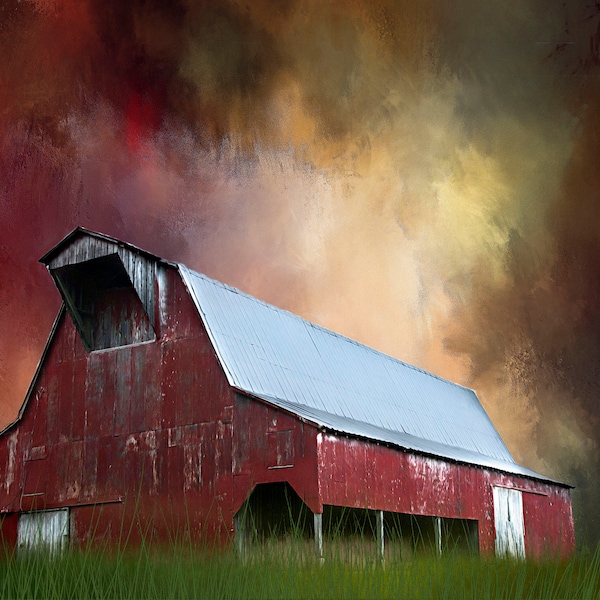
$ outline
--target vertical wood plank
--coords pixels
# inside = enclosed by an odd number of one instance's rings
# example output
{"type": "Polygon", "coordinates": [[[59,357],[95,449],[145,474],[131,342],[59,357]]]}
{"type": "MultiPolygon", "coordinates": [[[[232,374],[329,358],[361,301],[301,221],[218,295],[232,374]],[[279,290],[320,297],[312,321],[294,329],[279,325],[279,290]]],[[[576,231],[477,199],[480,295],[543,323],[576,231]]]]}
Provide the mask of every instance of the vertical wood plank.
{"type": "Polygon", "coordinates": [[[316,555],[319,559],[323,559],[323,513],[313,513],[314,531],[315,549],[316,555]]]}

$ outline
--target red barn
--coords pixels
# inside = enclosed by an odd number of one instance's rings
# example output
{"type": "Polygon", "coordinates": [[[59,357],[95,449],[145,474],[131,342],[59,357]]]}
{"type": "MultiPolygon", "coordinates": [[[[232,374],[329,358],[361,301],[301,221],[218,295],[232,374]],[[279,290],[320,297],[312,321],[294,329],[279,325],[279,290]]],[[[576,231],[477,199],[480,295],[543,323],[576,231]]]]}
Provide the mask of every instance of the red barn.
{"type": "Polygon", "coordinates": [[[42,258],[64,300],[18,418],[0,436],[0,511],[3,541],[16,546],[84,544],[92,538],[116,543],[145,536],[160,543],[184,531],[197,540],[235,541],[241,548],[267,533],[284,534],[296,526],[323,554],[333,531],[345,536],[361,530],[363,540],[372,539],[373,553],[381,559],[395,548],[402,554],[423,547],[438,553],[451,545],[483,552],[538,557],[546,553],[568,555],[575,549],[569,486],[517,465],[472,390],[451,383],[302,319],[223,284],[113,238],[77,228],[42,258]]]}

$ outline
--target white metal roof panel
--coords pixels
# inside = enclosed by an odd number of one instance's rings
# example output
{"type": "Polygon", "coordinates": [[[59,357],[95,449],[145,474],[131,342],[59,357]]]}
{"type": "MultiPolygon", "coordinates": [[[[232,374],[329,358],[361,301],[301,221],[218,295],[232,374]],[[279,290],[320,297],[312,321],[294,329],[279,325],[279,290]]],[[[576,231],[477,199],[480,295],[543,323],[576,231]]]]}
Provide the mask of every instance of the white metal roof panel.
{"type": "Polygon", "coordinates": [[[238,290],[179,265],[180,271],[207,329],[230,384],[234,387],[272,403],[332,430],[373,439],[456,460],[547,479],[517,465],[473,391],[419,369],[259,300],[238,290]]]}

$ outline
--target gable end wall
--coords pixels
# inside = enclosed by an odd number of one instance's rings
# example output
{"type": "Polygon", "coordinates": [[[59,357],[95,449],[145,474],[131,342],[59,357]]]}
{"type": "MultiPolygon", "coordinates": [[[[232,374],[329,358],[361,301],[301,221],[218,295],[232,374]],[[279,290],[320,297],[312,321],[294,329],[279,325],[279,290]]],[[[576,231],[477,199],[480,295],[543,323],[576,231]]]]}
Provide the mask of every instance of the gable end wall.
{"type": "MultiPolygon", "coordinates": [[[[68,314],[62,316],[21,419],[0,438],[0,510],[5,516],[28,510],[70,506],[73,520],[72,538],[84,543],[94,528],[97,538],[117,539],[130,524],[133,538],[143,534],[150,520],[158,524],[156,534],[166,540],[174,523],[184,524],[194,535],[228,537],[233,515],[232,439],[234,394],[230,389],[199,316],[175,268],[160,264],[154,286],[158,301],[153,316],[158,340],[87,353],[68,314]]],[[[3,529],[11,539],[14,526],[9,517],[3,529]]]]}

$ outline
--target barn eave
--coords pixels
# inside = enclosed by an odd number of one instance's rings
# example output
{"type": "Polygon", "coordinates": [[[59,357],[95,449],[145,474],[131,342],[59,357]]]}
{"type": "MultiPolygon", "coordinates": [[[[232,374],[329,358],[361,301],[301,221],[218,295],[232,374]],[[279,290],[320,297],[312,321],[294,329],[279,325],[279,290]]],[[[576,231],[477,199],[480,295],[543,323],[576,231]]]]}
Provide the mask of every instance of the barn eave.
{"type": "Polygon", "coordinates": [[[569,489],[575,489],[574,485],[568,483],[553,479],[521,466],[517,465],[518,469],[504,468],[501,466],[493,466],[485,463],[485,458],[481,463],[477,462],[477,458],[473,461],[451,457],[447,454],[436,453],[423,450],[417,450],[409,446],[373,438],[358,434],[354,434],[339,430],[323,425],[316,425],[321,432],[344,437],[350,439],[355,439],[398,450],[404,452],[409,452],[421,456],[447,462],[466,467],[470,467],[492,471],[513,477],[522,477],[534,480],[544,484],[555,485],[569,489]]]}
{"type": "Polygon", "coordinates": [[[521,476],[547,484],[557,485],[571,489],[575,487],[571,484],[553,479],[521,466],[515,462],[509,463],[499,461],[487,456],[471,452],[462,448],[448,446],[406,434],[393,431],[379,430],[368,424],[354,421],[325,413],[318,414],[313,408],[299,406],[277,398],[253,394],[238,388],[237,392],[275,407],[315,427],[323,432],[377,444],[403,451],[460,465],[495,471],[511,476],[521,476]]]}
{"type": "Polygon", "coordinates": [[[41,371],[54,341],[55,335],[61,320],[66,312],[66,306],[63,302],[54,321],[45,345],[28,388],[21,406],[15,419],[4,427],[0,432],[1,437],[13,427],[20,422],[27,408],[32,394],[36,387],[41,371]]]}

